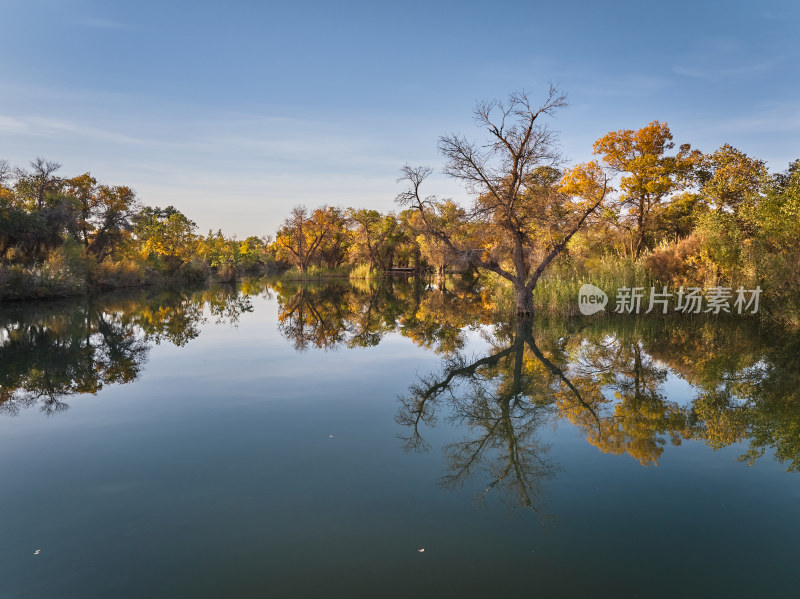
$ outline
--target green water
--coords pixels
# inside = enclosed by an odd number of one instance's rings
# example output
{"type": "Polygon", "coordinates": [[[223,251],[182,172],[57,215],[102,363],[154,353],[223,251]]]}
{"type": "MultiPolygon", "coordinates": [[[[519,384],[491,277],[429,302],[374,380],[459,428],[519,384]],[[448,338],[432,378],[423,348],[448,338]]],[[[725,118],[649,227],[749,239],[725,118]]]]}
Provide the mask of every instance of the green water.
{"type": "Polygon", "coordinates": [[[170,597],[636,597],[783,597],[796,595],[800,527],[800,335],[760,327],[750,320],[596,318],[514,324],[490,296],[456,285],[448,291],[429,290],[410,281],[306,286],[249,281],[236,290],[226,287],[194,292],[140,291],[78,301],[0,306],[0,598],[170,597]]]}

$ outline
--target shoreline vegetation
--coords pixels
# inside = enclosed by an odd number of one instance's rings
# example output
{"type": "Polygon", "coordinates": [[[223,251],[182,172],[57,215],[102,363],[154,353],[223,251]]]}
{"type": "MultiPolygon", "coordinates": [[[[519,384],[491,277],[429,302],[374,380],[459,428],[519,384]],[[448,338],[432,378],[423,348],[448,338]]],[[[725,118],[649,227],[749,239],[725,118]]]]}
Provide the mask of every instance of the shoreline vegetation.
{"type": "Polygon", "coordinates": [[[395,198],[399,210],[384,212],[366,208],[322,206],[312,209],[296,205],[273,236],[227,237],[219,230],[198,235],[196,223],[171,205],[164,208],[141,205],[131,187],[102,184],[88,173],[62,178],[59,164],[37,157],[28,168],[14,168],[0,159],[0,302],[85,295],[116,288],[232,282],[244,277],[269,275],[286,281],[347,280],[355,284],[396,274],[422,277],[438,289],[446,290],[449,276],[458,275],[476,288],[488,288],[516,314],[576,315],[578,291],[585,282],[605,290],[610,296],[606,314],[614,308],[614,294],[619,288],[668,289],[696,288],[706,295],[713,288],[762,290],[759,316],[792,328],[800,328],[800,159],[781,172],[769,172],[765,163],[727,144],[708,154],[683,143],[676,147],[667,124],[654,121],[640,129],[611,132],[594,142],[595,161],[565,166],[552,133],[540,121],[565,105],[565,97],[552,87],[544,103],[537,108],[524,94],[511,95],[506,102],[480,103],[474,113],[486,139],[475,143],[459,136],[440,137],[439,146],[446,163],[444,172],[464,183],[474,199],[468,207],[426,193],[431,168],[404,166],[400,180],[407,188],[395,198]]]}

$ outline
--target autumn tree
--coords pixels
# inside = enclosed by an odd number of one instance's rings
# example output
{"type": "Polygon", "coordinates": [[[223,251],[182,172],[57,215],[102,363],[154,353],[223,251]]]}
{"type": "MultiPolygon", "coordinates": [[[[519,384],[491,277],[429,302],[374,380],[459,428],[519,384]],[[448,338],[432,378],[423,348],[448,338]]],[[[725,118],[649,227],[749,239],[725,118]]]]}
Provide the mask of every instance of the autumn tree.
{"type": "Polygon", "coordinates": [[[689,236],[696,229],[698,218],[708,211],[701,195],[693,191],[686,191],[675,194],[667,203],[654,208],[652,216],[652,228],[656,242],[665,241],[675,243],[689,236]]]}
{"type": "Polygon", "coordinates": [[[354,234],[354,259],[367,262],[371,270],[376,268],[386,271],[393,267],[395,253],[398,244],[403,240],[405,235],[400,222],[394,214],[390,213],[385,215],[375,210],[365,209],[351,209],[347,212],[354,234]]]}
{"type": "Polygon", "coordinates": [[[337,220],[335,210],[325,206],[315,210],[310,214],[304,206],[296,206],[277,233],[275,242],[278,259],[287,260],[305,273],[314,260],[318,260],[321,248],[324,242],[334,235],[341,222],[337,220]]]}
{"type": "Polygon", "coordinates": [[[652,214],[654,209],[662,205],[673,192],[690,183],[694,167],[702,155],[697,151],[692,151],[689,144],[682,144],[675,156],[666,153],[674,147],[672,135],[667,124],[654,121],[640,130],[621,130],[609,133],[594,143],[594,153],[601,156],[604,163],[620,175],[620,194],[616,202],[623,215],[622,226],[631,233],[632,254],[637,258],[646,247],[648,235],[652,228],[652,214]]]}
{"type": "Polygon", "coordinates": [[[422,265],[422,256],[418,240],[418,231],[412,224],[417,215],[415,209],[405,209],[396,214],[396,218],[398,225],[398,230],[394,239],[395,243],[393,259],[394,258],[394,267],[420,269],[422,265]]]}
{"type": "Polygon", "coordinates": [[[17,196],[22,200],[32,209],[41,210],[51,203],[60,190],[61,180],[55,173],[61,168],[61,164],[38,157],[30,163],[31,170],[16,169],[17,182],[16,186],[17,196]]]}
{"type": "Polygon", "coordinates": [[[439,286],[444,285],[447,266],[461,263],[460,254],[452,250],[451,246],[432,233],[426,223],[426,219],[437,229],[448,232],[451,238],[455,237],[462,241],[466,239],[470,228],[465,224],[467,215],[466,210],[449,199],[430,203],[428,213],[425,219],[419,211],[413,211],[409,220],[409,226],[416,235],[416,241],[421,255],[436,271],[439,286]]]}
{"type": "MultiPolygon", "coordinates": [[[[91,256],[99,263],[119,250],[130,238],[134,228],[134,221],[139,211],[135,192],[129,186],[118,186],[100,185],[97,190],[96,198],[91,215],[91,224],[93,228],[88,249],[91,256]]],[[[187,224],[193,224],[184,216],[181,221],[187,224]]]]}
{"type": "Polygon", "coordinates": [[[314,218],[320,221],[319,225],[324,227],[327,231],[317,250],[319,262],[330,268],[336,268],[342,265],[348,257],[348,253],[353,241],[353,235],[348,227],[346,217],[342,209],[335,207],[326,207],[314,213],[314,218]]]}
{"type": "Polygon", "coordinates": [[[136,218],[135,235],[140,244],[143,257],[152,256],[165,260],[168,271],[174,271],[190,261],[196,250],[197,238],[194,232],[197,226],[195,222],[191,220],[173,206],[169,206],[164,209],[157,207],[145,207],[136,218]]]}
{"type": "Polygon", "coordinates": [[[528,315],[533,313],[533,290],[547,267],[564,249],[570,240],[602,203],[608,189],[605,176],[596,163],[576,166],[561,179],[553,176],[553,169],[561,162],[555,134],[540,120],[566,105],[566,97],[552,85],[543,103],[536,107],[525,93],[513,93],[506,102],[495,101],[478,103],[474,113],[475,121],[488,133],[489,143],[476,142],[455,134],[440,138],[439,148],[446,161],[444,172],[462,182],[475,199],[464,220],[474,228],[471,239],[460,242],[437,222],[433,216],[438,202],[434,196],[424,197],[420,191],[422,184],[431,172],[431,168],[404,166],[401,179],[408,183],[408,189],[396,197],[399,204],[413,206],[422,216],[428,234],[436,237],[464,260],[476,267],[496,273],[515,287],[517,314],[528,315]]]}
{"type": "Polygon", "coordinates": [[[698,173],[701,194],[706,203],[712,208],[718,211],[727,210],[736,211],[742,204],[757,197],[763,190],[769,179],[767,170],[763,161],[752,158],[727,143],[714,152],[703,156],[699,164],[698,173]]]}
{"type": "Polygon", "coordinates": [[[126,186],[97,185],[97,180],[88,173],[64,181],[63,195],[70,201],[75,214],[73,219],[75,226],[74,236],[86,249],[88,254],[98,262],[108,257],[128,235],[133,229],[133,218],[137,212],[136,196],[132,189],[126,186]]]}

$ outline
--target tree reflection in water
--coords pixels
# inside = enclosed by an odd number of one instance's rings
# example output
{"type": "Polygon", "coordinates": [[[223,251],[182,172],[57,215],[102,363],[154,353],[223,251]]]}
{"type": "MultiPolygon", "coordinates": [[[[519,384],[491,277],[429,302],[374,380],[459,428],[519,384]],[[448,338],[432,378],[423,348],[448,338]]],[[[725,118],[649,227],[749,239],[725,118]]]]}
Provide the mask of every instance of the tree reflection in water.
{"type": "Polygon", "coordinates": [[[253,310],[251,296],[274,293],[279,308],[278,329],[298,350],[373,347],[388,333],[398,333],[441,356],[440,371],[417,380],[401,400],[397,416],[408,450],[426,451],[425,429],[436,424],[437,412],[470,436],[444,449],[448,467],[441,484],[453,488],[476,476],[487,493],[495,491],[512,504],[538,510],[544,481],[557,472],[539,435],[543,426],[565,421],[581,430],[589,443],[606,453],[631,456],[644,466],[656,465],[668,446],[700,441],[715,450],[742,443],[741,460],[749,462],[771,453],[790,470],[800,470],[800,335],[766,329],[749,320],[686,318],[599,318],[553,322],[539,318],[510,325],[493,294],[454,280],[445,288],[430,289],[420,281],[387,279],[375,282],[304,285],[287,282],[244,281],[238,292],[227,286],[195,292],[140,292],[66,304],[46,303],[30,306],[4,306],[0,316],[0,411],[12,414],[27,406],[38,405],[46,414],[64,410],[69,395],[95,393],[108,384],[132,382],[139,376],[152,345],[166,341],[181,347],[196,337],[207,320],[236,324],[242,314],[253,310]],[[480,332],[489,344],[485,355],[467,359],[469,331],[480,332]],[[685,398],[668,391],[670,380],[682,379],[692,387],[685,398]]]}
{"type": "Polygon", "coordinates": [[[546,460],[547,448],[538,441],[537,432],[553,411],[548,403],[535,400],[552,385],[563,384],[573,395],[574,401],[584,404],[584,400],[560,369],[544,357],[534,341],[531,321],[522,320],[511,334],[491,338],[491,353],[472,362],[459,353],[445,357],[441,374],[425,377],[410,388],[410,394],[402,399],[396,422],[408,428],[407,447],[414,450],[428,449],[420,431],[420,424],[433,425],[440,402],[448,402],[449,419],[469,431],[470,437],[460,442],[449,444],[444,450],[449,470],[440,480],[444,487],[458,487],[479,471],[487,472],[488,481],[483,496],[495,489],[514,504],[537,510],[542,481],[552,476],[556,468],[546,460]],[[538,360],[538,365],[531,362],[531,354],[538,360]]]}
{"type": "Polygon", "coordinates": [[[181,347],[198,336],[201,324],[206,321],[205,310],[219,322],[237,322],[240,314],[253,310],[249,298],[238,294],[231,288],[220,287],[193,293],[169,291],[104,296],[100,298],[75,302],[6,306],[0,316],[0,413],[15,414],[22,408],[38,405],[47,415],[67,409],[66,397],[78,394],[95,394],[107,384],[132,382],[137,379],[146,360],[151,346],[165,341],[181,347]]]}
{"type": "Polygon", "coordinates": [[[417,279],[395,280],[390,277],[372,283],[302,284],[295,282],[276,282],[274,287],[279,305],[278,327],[282,335],[291,340],[298,352],[312,348],[331,349],[376,346],[386,333],[399,332],[423,347],[446,354],[464,347],[466,329],[482,324],[490,324],[494,318],[493,307],[484,295],[476,292],[467,284],[458,286],[451,291],[431,290],[417,279]]]}
{"type": "Polygon", "coordinates": [[[603,318],[568,322],[537,319],[511,326],[490,295],[456,283],[445,289],[425,289],[418,284],[387,280],[371,285],[280,285],[275,288],[280,306],[280,330],[298,349],[373,346],[388,332],[397,332],[442,355],[440,372],[420,378],[400,401],[397,422],[403,426],[408,450],[426,451],[423,428],[436,425],[436,413],[444,406],[449,423],[468,431],[472,437],[444,448],[449,470],[441,479],[444,486],[458,486],[473,475],[486,478],[486,491],[499,490],[510,503],[536,509],[542,481],[552,475],[557,467],[547,461],[547,448],[537,438],[542,425],[565,420],[583,431],[589,443],[606,453],[633,456],[642,466],[656,466],[667,447],[698,440],[717,450],[741,442],[749,443],[740,459],[751,462],[771,450],[791,471],[800,468],[800,336],[759,329],[758,324],[748,320],[603,318]],[[471,361],[464,354],[468,330],[481,330],[489,342],[489,353],[471,361]],[[669,378],[686,380],[692,387],[693,397],[670,396],[666,389],[669,378]]]}
{"type": "Polygon", "coordinates": [[[617,320],[596,320],[574,331],[566,323],[521,323],[513,335],[503,334],[503,327],[496,327],[489,354],[471,362],[458,352],[444,359],[441,374],[422,377],[402,400],[397,419],[409,432],[406,439],[409,449],[425,449],[420,427],[434,425],[438,404],[445,402],[450,419],[475,434],[471,439],[445,448],[449,470],[442,479],[444,484],[459,483],[482,463],[490,463],[489,490],[503,482],[505,495],[517,505],[537,509],[535,501],[543,481],[555,468],[545,462],[543,449],[536,438],[536,430],[545,423],[564,419],[584,431],[587,441],[605,453],[628,454],[645,466],[656,465],[667,445],[679,445],[686,440],[702,441],[716,450],[744,440],[750,444],[740,459],[751,462],[772,449],[789,471],[800,468],[800,392],[797,357],[798,337],[788,336],[775,343],[773,333],[758,330],[752,323],[701,321],[682,322],[617,320]],[[696,397],[670,398],[664,388],[670,373],[692,384],[696,397]]]}

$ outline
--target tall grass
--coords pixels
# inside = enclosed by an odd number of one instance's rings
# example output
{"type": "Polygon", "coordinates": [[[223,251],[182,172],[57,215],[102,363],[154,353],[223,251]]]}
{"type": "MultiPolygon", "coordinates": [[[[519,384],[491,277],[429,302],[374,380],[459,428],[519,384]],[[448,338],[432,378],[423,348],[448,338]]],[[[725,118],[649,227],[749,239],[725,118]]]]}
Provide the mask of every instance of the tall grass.
{"type": "Polygon", "coordinates": [[[17,266],[0,267],[0,299],[35,299],[53,297],[68,297],[82,294],[86,288],[84,279],[64,267],[58,267],[48,264],[29,267],[17,266]]]}
{"type": "Polygon", "coordinates": [[[535,310],[553,315],[571,316],[578,314],[578,295],[580,287],[584,284],[591,284],[605,291],[609,297],[609,305],[606,310],[612,309],[617,289],[624,287],[642,287],[648,290],[651,286],[659,288],[662,284],[647,267],[644,260],[636,260],[612,256],[605,256],[579,265],[563,262],[558,264],[539,281],[533,295],[535,310]]]}
{"type": "Polygon", "coordinates": [[[347,278],[350,276],[352,267],[348,265],[335,268],[330,268],[319,266],[310,266],[304,274],[299,268],[293,267],[280,274],[278,278],[287,281],[299,281],[316,280],[330,278],[347,278]]]}
{"type": "MultiPolygon", "coordinates": [[[[609,304],[605,311],[613,310],[616,291],[622,287],[644,287],[647,291],[652,286],[659,288],[662,284],[647,268],[644,260],[636,260],[609,256],[596,259],[579,265],[565,261],[555,263],[538,282],[533,292],[534,311],[538,314],[562,317],[574,316],[578,314],[578,294],[581,286],[586,283],[594,285],[605,291],[609,297],[609,304]]],[[[514,291],[510,283],[495,274],[489,274],[487,282],[498,305],[513,311],[515,307],[514,291]]]]}
{"type": "Polygon", "coordinates": [[[149,279],[147,271],[142,264],[130,259],[125,259],[117,262],[105,261],[94,266],[91,270],[90,275],[90,279],[93,286],[99,289],[109,289],[123,287],[138,287],[146,285],[149,279]]]}
{"type": "Polygon", "coordinates": [[[381,272],[375,269],[371,269],[369,264],[363,263],[355,266],[350,274],[350,279],[357,279],[361,280],[381,278],[383,276],[381,272]]]}

